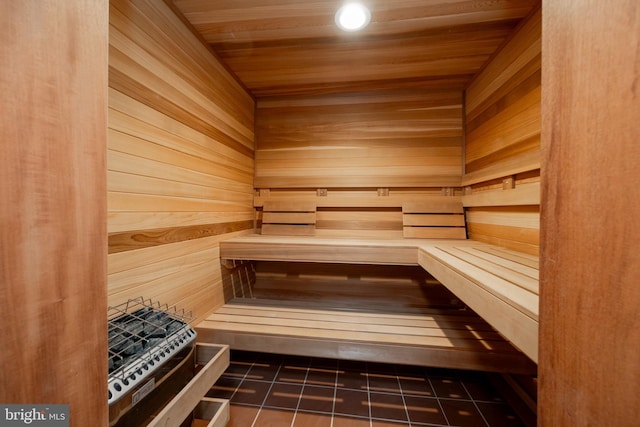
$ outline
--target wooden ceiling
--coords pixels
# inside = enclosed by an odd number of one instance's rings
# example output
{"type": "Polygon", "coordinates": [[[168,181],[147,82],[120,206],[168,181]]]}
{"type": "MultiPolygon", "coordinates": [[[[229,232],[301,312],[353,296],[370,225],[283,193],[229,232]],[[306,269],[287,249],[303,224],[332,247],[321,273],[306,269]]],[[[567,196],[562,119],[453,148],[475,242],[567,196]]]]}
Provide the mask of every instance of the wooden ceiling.
{"type": "Polygon", "coordinates": [[[540,0],[364,0],[371,11],[371,24],[359,33],[345,33],[334,25],[334,14],[344,1],[340,0],[172,0],[177,8],[256,97],[402,87],[464,87],[520,22],[540,0]]]}

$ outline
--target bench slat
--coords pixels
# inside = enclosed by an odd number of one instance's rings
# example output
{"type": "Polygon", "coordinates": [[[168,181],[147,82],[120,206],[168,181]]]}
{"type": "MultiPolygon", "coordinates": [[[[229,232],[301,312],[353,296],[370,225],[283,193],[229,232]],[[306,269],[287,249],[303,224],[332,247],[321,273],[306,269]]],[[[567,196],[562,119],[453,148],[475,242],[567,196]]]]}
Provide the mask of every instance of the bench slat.
{"type": "MultiPolygon", "coordinates": [[[[448,262],[455,258],[441,251],[428,251],[421,249],[419,255],[419,262],[423,267],[484,319],[528,356],[537,363],[538,357],[538,331],[537,310],[536,306],[536,320],[514,306],[512,302],[500,298],[475,281],[450,266],[448,262]]],[[[534,295],[534,301],[537,306],[537,296],[534,295]]],[[[491,278],[485,276],[485,280],[491,278]]]]}
{"type": "Polygon", "coordinates": [[[253,315],[261,317],[271,317],[306,320],[310,318],[325,321],[337,320],[357,324],[366,324],[377,323],[387,325],[424,327],[438,327],[448,329],[463,329],[473,331],[489,331],[493,330],[486,322],[476,316],[468,315],[461,315],[457,313],[442,315],[408,315],[361,312],[348,312],[333,310],[320,310],[286,307],[273,307],[263,308],[259,305],[246,306],[236,303],[227,304],[216,310],[216,314],[243,315],[250,309],[253,315]]]}
{"type": "Polygon", "coordinates": [[[517,272],[522,275],[532,278],[537,282],[539,279],[539,269],[532,267],[526,262],[519,262],[500,256],[488,252],[481,247],[456,247],[459,250],[483,259],[489,261],[494,264],[517,272]]]}
{"type": "Polygon", "coordinates": [[[316,212],[264,212],[262,220],[263,225],[266,224],[316,224],[316,212]]]}
{"type": "Polygon", "coordinates": [[[444,226],[465,227],[465,222],[464,215],[438,214],[408,214],[403,216],[403,220],[404,226],[444,226]]]}
{"type": "Polygon", "coordinates": [[[515,251],[506,248],[495,246],[488,246],[483,246],[478,249],[487,253],[496,255],[496,256],[514,261],[528,266],[539,270],[539,258],[533,255],[515,251]]]}
{"type": "Polygon", "coordinates": [[[431,327],[405,326],[382,324],[374,324],[354,323],[337,320],[322,320],[314,318],[304,319],[288,319],[260,316],[254,313],[249,315],[227,314],[217,313],[206,320],[233,324],[254,324],[266,327],[289,327],[294,326],[298,328],[319,329],[339,333],[350,332],[399,335],[403,336],[428,337],[466,340],[491,341],[503,341],[497,332],[490,331],[470,331],[462,329],[453,329],[441,328],[436,325],[431,327]]]}
{"type": "MultiPolygon", "coordinates": [[[[469,263],[463,259],[461,259],[452,254],[453,249],[444,246],[440,247],[421,247],[421,250],[442,261],[451,269],[508,304],[535,320],[538,321],[538,299],[536,294],[521,288],[508,281],[503,279],[489,271],[483,269],[469,263]]],[[[447,283],[443,283],[447,288],[447,283]]],[[[456,292],[453,293],[460,297],[456,292]]]]}
{"type": "Polygon", "coordinates": [[[408,227],[406,225],[403,229],[403,237],[408,238],[435,239],[466,239],[466,231],[464,227],[408,227]]]}
{"type": "Polygon", "coordinates": [[[229,344],[232,349],[275,352],[288,354],[421,365],[486,370],[497,372],[535,373],[535,365],[494,331],[490,331],[490,336],[496,339],[487,339],[486,323],[475,315],[468,314],[461,317],[456,311],[449,322],[446,315],[431,316],[439,321],[425,319],[424,315],[360,312],[343,312],[339,311],[227,303],[195,327],[201,340],[229,344]],[[458,329],[458,325],[466,323],[464,319],[471,319],[471,330],[458,329]],[[439,327],[427,328],[422,326],[426,322],[433,322],[439,327]],[[455,329],[448,329],[444,324],[453,324],[455,329]]]}
{"type": "Polygon", "coordinates": [[[503,265],[476,255],[477,252],[482,253],[471,248],[460,249],[462,248],[450,247],[442,250],[470,264],[505,280],[537,295],[539,290],[538,280],[511,268],[504,267],[503,265]]]}

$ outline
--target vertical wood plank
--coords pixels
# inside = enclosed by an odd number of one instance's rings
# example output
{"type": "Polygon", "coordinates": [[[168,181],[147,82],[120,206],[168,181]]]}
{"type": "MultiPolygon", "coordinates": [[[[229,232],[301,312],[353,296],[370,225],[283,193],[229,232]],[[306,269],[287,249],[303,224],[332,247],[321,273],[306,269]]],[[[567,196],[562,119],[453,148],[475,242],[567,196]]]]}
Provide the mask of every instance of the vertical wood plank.
{"type": "Polygon", "coordinates": [[[636,0],[586,1],[551,0],[543,2],[543,58],[542,83],[543,93],[541,261],[539,425],[556,427],[597,425],[636,426],[640,417],[640,364],[638,354],[640,347],[640,286],[640,254],[638,250],[640,209],[637,160],[640,156],[637,125],[640,115],[638,51],[640,40],[640,9],[636,0]]]}
{"type": "Polygon", "coordinates": [[[0,339],[0,403],[69,404],[71,426],[107,425],[107,406],[106,247],[106,132],[108,44],[108,2],[104,0],[57,1],[53,0],[0,1],[0,109],[2,113],[0,171],[0,247],[2,263],[0,270],[0,299],[3,303],[0,339]]]}

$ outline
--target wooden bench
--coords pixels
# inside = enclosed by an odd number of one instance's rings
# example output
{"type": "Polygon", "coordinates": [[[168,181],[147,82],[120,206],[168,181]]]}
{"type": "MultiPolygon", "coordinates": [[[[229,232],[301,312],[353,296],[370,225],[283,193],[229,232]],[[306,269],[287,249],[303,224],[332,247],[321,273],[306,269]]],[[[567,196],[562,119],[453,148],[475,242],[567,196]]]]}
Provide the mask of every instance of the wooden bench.
{"type": "Polygon", "coordinates": [[[454,242],[421,244],[418,253],[420,265],[533,360],[537,363],[538,355],[538,334],[539,270],[537,257],[495,246],[471,241],[466,241],[474,243],[461,245],[454,242]]]}
{"type": "Polygon", "coordinates": [[[535,373],[537,366],[497,333],[483,320],[473,312],[444,310],[425,314],[402,314],[305,308],[278,304],[262,305],[256,300],[249,301],[238,299],[224,305],[198,325],[197,331],[201,340],[228,344],[233,349],[356,360],[502,372],[529,374],[535,373]]]}
{"type": "MultiPolygon", "coordinates": [[[[492,331],[469,329],[462,331],[450,326],[459,324],[459,312],[452,310],[439,313],[437,319],[422,314],[401,316],[378,312],[358,312],[352,315],[339,310],[317,310],[306,307],[285,307],[277,303],[258,309],[254,303],[241,305],[238,301],[230,301],[200,324],[200,332],[214,341],[228,344],[233,348],[264,351],[284,351],[295,354],[398,362],[508,372],[533,373],[537,359],[538,309],[538,272],[537,257],[466,239],[463,210],[460,198],[434,198],[426,202],[402,202],[402,235],[415,238],[332,237],[323,235],[291,236],[256,234],[220,242],[220,255],[223,263],[234,266],[237,260],[421,266],[476,313],[464,313],[473,317],[473,325],[491,325],[501,336],[492,331]],[[516,351],[507,340],[523,352],[516,351]]],[[[278,220],[290,230],[292,225],[302,224],[307,235],[313,224],[309,204],[304,204],[275,209],[284,214],[278,220]],[[301,211],[303,205],[304,217],[292,210],[301,211]]],[[[266,224],[271,224],[271,207],[267,205],[266,224]]]]}

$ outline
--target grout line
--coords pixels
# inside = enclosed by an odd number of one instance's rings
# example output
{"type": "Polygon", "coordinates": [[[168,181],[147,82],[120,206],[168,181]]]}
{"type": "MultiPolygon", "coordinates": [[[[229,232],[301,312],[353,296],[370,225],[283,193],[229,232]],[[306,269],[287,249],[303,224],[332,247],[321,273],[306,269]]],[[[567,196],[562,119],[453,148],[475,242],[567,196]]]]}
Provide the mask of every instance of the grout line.
{"type": "Polygon", "coordinates": [[[333,427],[335,415],[335,411],[337,396],[338,382],[339,374],[341,370],[341,365],[340,360],[336,360],[336,367],[334,383],[333,398],[331,414],[331,420],[330,427],[333,427]]]}
{"type": "Polygon", "coordinates": [[[409,426],[410,427],[412,426],[412,421],[410,416],[405,398],[404,392],[402,386],[398,372],[396,367],[394,367],[395,374],[399,389],[405,411],[405,412],[409,426]]]}
{"type": "Polygon", "coordinates": [[[261,404],[251,425],[251,427],[256,427],[256,422],[263,409],[267,399],[276,381],[276,379],[280,371],[282,364],[282,359],[279,364],[270,387],[269,387],[261,404]]]}
{"type": "Polygon", "coordinates": [[[309,362],[308,362],[304,378],[298,399],[298,400],[294,413],[290,427],[294,426],[302,398],[309,373],[311,365],[311,358],[309,358],[309,362]]]}
{"type": "Polygon", "coordinates": [[[367,395],[368,401],[369,419],[369,423],[370,427],[373,427],[373,422],[371,404],[371,393],[370,389],[369,372],[369,363],[366,363],[365,366],[366,372],[365,377],[366,375],[366,381],[367,395]]]}
{"type": "MultiPolygon", "coordinates": [[[[228,400],[231,401],[236,394],[240,387],[247,377],[248,374],[255,364],[255,359],[252,363],[251,361],[251,366],[248,368],[236,387],[231,395],[228,400]]],[[[230,378],[236,379],[236,377],[231,376],[230,378]]]]}
{"type": "Polygon", "coordinates": [[[478,406],[476,402],[471,395],[466,387],[464,383],[465,382],[461,380],[460,382],[462,385],[466,393],[468,394],[472,401],[474,406],[477,410],[478,412],[481,416],[487,427],[491,427],[489,423],[484,416],[484,415],[478,406]]]}
{"type": "Polygon", "coordinates": [[[442,406],[439,398],[437,394],[436,390],[431,381],[431,377],[427,376],[427,379],[431,388],[434,393],[434,397],[435,397],[439,407],[448,426],[452,426],[451,425],[445,412],[442,406]]]}

